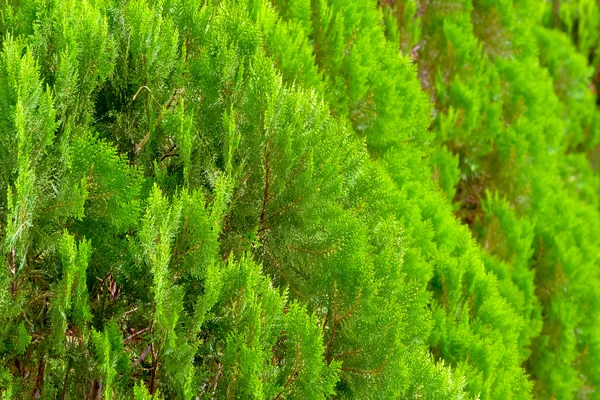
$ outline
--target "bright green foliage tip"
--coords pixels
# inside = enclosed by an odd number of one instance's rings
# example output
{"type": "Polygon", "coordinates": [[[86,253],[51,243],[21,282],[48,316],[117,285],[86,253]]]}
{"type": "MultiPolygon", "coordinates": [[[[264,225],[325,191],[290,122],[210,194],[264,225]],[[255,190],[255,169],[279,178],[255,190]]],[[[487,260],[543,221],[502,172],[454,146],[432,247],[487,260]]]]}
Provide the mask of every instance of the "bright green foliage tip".
{"type": "Polygon", "coordinates": [[[600,179],[598,175],[600,131],[597,96],[600,85],[600,7],[593,0],[389,0],[59,0],[0,0],[0,399],[440,399],[600,399],[600,179]]]}

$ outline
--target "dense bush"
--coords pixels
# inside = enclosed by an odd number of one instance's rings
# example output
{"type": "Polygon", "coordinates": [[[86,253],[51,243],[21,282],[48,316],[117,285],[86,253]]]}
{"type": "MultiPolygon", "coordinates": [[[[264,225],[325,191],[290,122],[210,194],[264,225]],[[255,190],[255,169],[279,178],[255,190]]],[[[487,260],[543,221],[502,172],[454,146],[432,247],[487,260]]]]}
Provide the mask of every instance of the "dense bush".
{"type": "Polygon", "coordinates": [[[600,12],[594,1],[492,0],[204,0],[0,0],[0,312],[0,397],[4,399],[241,398],[600,399],[600,179],[597,173],[600,120],[596,104],[599,72],[600,12]]]}

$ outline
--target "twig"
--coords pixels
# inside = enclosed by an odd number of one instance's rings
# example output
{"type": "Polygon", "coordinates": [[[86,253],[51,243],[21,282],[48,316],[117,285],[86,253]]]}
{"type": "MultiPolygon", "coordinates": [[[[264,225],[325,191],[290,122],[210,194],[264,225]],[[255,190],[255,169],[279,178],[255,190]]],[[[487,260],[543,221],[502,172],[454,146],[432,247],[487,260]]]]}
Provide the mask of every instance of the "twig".
{"type": "Polygon", "coordinates": [[[263,227],[265,219],[266,210],[269,198],[270,175],[269,154],[268,150],[269,149],[265,148],[265,182],[264,193],[263,197],[262,208],[260,216],[260,227],[259,229],[263,227]]]}
{"type": "Polygon", "coordinates": [[[142,329],[132,334],[124,340],[124,344],[128,344],[130,342],[138,336],[146,332],[151,328],[149,327],[142,329]]]}
{"type": "Polygon", "coordinates": [[[362,353],[365,352],[362,350],[353,350],[355,351],[351,351],[339,354],[334,356],[333,359],[338,359],[349,356],[362,353]]]}
{"type": "Polygon", "coordinates": [[[326,353],[326,359],[329,365],[333,359],[330,358],[330,354],[337,327],[337,293],[336,282],[334,279],[333,286],[333,323],[332,332],[330,336],[330,339],[327,346],[326,353]]]}
{"type": "Polygon", "coordinates": [[[351,316],[355,311],[362,294],[362,288],[360,288],[354,303],[353,304],[346,314],[338,318],[337,315],[337,295],[336,282],[334,279],[333,307],[334,305],[333,314],[333,323],[332,332],[328,344],[326,352],[326,359],[329,365],[333,359],[330,355],[333,343],[337,328],[340,322],[351,316]]]}
{"type": "Polygon", "coordinates": [[[151,349],[152,345],[148,345],[148,347],[142,353],[135,361],[132,365],[131,369],[133,370],[138,365],[146,358],[151,349]]]}
{"type": "Polygon", "coordinates": [[[379,367],[371,370],[364,370],[353,368],[343,368],[345,367],[339,368],[343,371],[355,373],[364,375],[373,374],[379,374],[383,368],[387,361],[387,359],[385,359],[379,367]]]}
{"type": "Polygon", "coordinates": [[[215,382],[213,386],[212,398],[213,400],[216,399],[216,391],[219,379],[219,378],[222,374],[222,364],[217,360],[216,359],[217,366],[218,364],[218,369],[217,374],[215,378],[215,382]]]}
{"type": "Polygon", "coordinates": [[[331,247],[327,249],[320,251],[314,251],[306,249],[300,248],[290,245],[289,248],[298,251],[303,252],[314,255],[320,255],[325,254],[333,250],[333,248],[331,247]]]}
{"type": "Polygon", "coordinates": [[[277,261],[271,253],[266,246],[262,247],[264,248],[267,254],[277,269],[279,271],[286,282],[288,286],[298,297],[303,298],[305,297],[301,295],[301,294],[294,289],[290,283],[282,267],[277,261]]]}
{"type": "Polygon", "coordinates": [[[152,363],[151,375],[150,390],[153,400],[156,390],[155,382],[156,376],[157,363],[154,342],[152,342],[150,346],[151,347],[152,363]]]}
{"type": "MultiPolygon", "coordinates": [[[[153,125],[153,130],[157,128],[159,124],[162,120],[164,110],[170,108],[174,101],[177,100],[177,96],[183,93],[186,90],[183,88],[178,88],[174,90],[174,91],[169,101],[166,103],[164,107],[157,102],[157,104],[162,107],[160,113],[158,116],[153,125]]],[[[152,131],[151,129],[142,139],[139,144],[135,144],[135,150],[138,155],[141,151],[141,150],[149,139],[152,131]]],[[[135,101],[135,95],[134,98],[135,101]]]]}
{"type": "Polygon", "coordinates": [[[138,310],[138,307],[137,306],[133,308],[124,312],[122,317],[125,317],[130,314],[138,310]]]}
{"type": "Polygon", "coordinates": [[[357,306],[359,300],[360,300],[362,292],[362,288],[360,288],[354,303],[348,312],[343,316],[337,320],[337,323],[339,323],[343,320],[351,316],[355,310],[357,306]]]}
{"type": "Polygon", "coordinates": [[[297,352],[295,364],[294,369],[290,375],[288,379],[282,388],[282,389],[274,399],[274,400],[278,400],[289,386],[294,380],[299,368],[300,354],[300,342],[298,337],[297,348],[297,352]]]}
{"type": "Polygon", "coordinates": [[[283,207],[276,211],[265,219],[263,222],[265,222],[282,213],[287,210],[292,208],[298,204],[299,204],[302,199],[304,195],[304,193],[303,193],[293,202],[283,207]]]}
{"type": "Polygon", "coordinates": [[[44,373],[45,365],[42,357],[39,361],[38,366],[38,373],[32,396],[35,400],[41,397],[40,389],[43,383],[44,377],[44,373]]]}
{"type": "Polygon", "coordinates": [[[70,362],[68,362],[67,365],[65,376],[63,384],[62,395],[61,397],[63,400],[66,399],[66,395],[68,379],[70,370],[70,362]]]}
{"type": "Polygon", "coordinates": [[[16,248],[12,247],[9,256],[9,265],[12,276],[10,288],[10,291],[11,295],[15,296],[17,291],[16,288],[15,276],[16,276],[15,255],[15,249],[16,248]]]}

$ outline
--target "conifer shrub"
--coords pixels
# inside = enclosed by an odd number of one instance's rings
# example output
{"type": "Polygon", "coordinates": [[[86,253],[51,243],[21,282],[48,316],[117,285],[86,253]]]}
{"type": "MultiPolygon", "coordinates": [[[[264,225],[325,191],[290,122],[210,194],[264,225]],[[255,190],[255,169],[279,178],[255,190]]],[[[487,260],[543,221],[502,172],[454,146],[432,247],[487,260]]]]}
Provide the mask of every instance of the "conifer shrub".
{"type": "Polygon", "coordinates": [[[0,355],[0,398],[66,399],[268,399],[377,398],[468,399],[600,399],[600,272],[599,178],[594,167],[600,137],[595,85],[598,10],[592,0],[566,2],[474,0],[429,1],[265,0],[0,0],[0,355]]]}

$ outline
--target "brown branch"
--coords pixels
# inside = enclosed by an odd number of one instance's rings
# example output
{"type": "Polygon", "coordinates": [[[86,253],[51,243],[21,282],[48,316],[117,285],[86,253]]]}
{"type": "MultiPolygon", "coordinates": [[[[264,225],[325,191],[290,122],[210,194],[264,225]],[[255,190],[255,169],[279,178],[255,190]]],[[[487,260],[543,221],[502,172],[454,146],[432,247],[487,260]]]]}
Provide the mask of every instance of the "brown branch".
{"type": "Polygon", "coordinates": [[[132,309],[128,310],[123,313],[122,317],[125,317],[130,314],[138,310],[138,306],[133,307],[132,309]]]}
{"type": "Polygon", "coordinates": [[[178,259],[186,256],[192,252],[198,250],[199,247],[198,244],[195,244],[188,249],[182,254],[178,257],[178,259]]]}
{"type": "Polygon", "coordinates": [[[86,201],[93,200],[102,199],[111,197],[117,193],[115,192],[108,192],[93,196],[90,196],[85,199],[86,201]]]}
{"type": "Polygon", "coordinates": [[[265,219],[264,222],[268,221],[278,215],[292,208],[298,204],[302,199],[304,195],[305,194],[301,194],[295,201],[283,207],[276,211],[265,219]]]}
{"type": "Polygon", "coordinates": [[[266,246],[262,247],[264,248],[267,254],[277,269],[281,274],[283,278],[286,282],[288,286],[298,297],[303,298],[305,297],[301,295],[301,294],[294,289],[290,283],[282,267],[277,261],[271,253],[266,246]]]}
{"type": "Polygon", "coordinates": [[[42,357],[39,361],[38,366],[38,373],[35,386],[34,387],[33,391],[32,398],[37,399],[41,397],[40,389],[43,384],[44,377],[44,373],[45,365],[42,357]]]}
{"type": "Polygon", "coordinates": [[[174,144],[168,149],[166,153],[162,156],[160,160],[161,162],[170,157],[175,157],[180,155],[177,153],[173,153],[173,151],[177,148],[177,144],[174,144]]]}
{"type": "MultiPolygon", "coordinates": [[[[135,144],[135,150],[138,155],[146,143],[149,139],[152,131],[156,129],[161,121],[162,121],[164,110],[170,108],[174,101],[177,100],[177,96],[183,93],[185,89],[183,88],[178,88],[174,90],[174,91],[170,99],[161,110],[158,116],[153,125],[153,129],[148,132],[142,139],[139,144],[135,144]]],[[[135,101],[135,95],[134,98],[135,101]]],[[[137,97],[137,92],[136,95],[137,97]]]]}
{"type": "Polygon", "coordinates": [[[17,358],[15,361],[15,366],[20,377],[23,378],[25,377],[25,368],[19,359],[17,358]]]}
{"type": "Polygon", "coordinates": [[[337,315],[337,293],[336,282],[334,279],[333,305],[334,306],[333,313],[333,321],[332,332],[328,344],[326,352],[326,359],[329,365],[333,359],[330,355],[338,325],[345,319],[351,316],[354,312],[361,297],[362,291],[362,287],[358,293],[356,299],[354,303],[347,313],[342,316],[338,318],[337,315]]]}
{"type": "Polygon", "coordinates": [[[63,400],[66,399],[66,395],[68,379],[70,370],[70,363],[67,363],[67,368],[63,384],[62,394],[61,397],[63,400]]]}
{"type": "Polygon", "coordinates": [[[336,282],[334,279],[333,286],[333,323],[332,332],[327,346],[326,353],[326,359],[329,365],[332,360],[330,357],[331,348],[332,348],[337,326],[337,293],[336,282]]]}
{"type": "Polygon", "coordinates": [[[274,399],[275,400],[276,400],[280,399],[282,395],[289,386],[294,381],[299,368],[300,356],[300,342],[298,338],[297,347],[297,354],[294,369],[290,375],[288,379],[282,388],[282,389],[274,399]]]}
{"type": "Polygon", "coordinates": [[[349,356],[362,353],[365,351],[361,350],[353,350],[355,351],[351,351],[339,354],[334,356],[333,359],[337,360],[338,359],[349,356]]]}
{"type": "Polygon", "coordinates": [[[150,351],[151,351],[152,345],[148,345],[146,349],[142,353],[135,361],[132,365],[131,369],[133,370],[138,365],[145,359],[150,351]]]}
{"type": "Polygon", "coordinates": [[[364,197],[363,197],[360,203],[354,208],[352,212],[355,213],[359,211],[361,209],[365,202],[366,198],[364,197]]]}
{"type": "Polygon", "coordinates": [[[354,312],[361,297],[362,292],[362,288],[360,288],[354,303],[348,312],[343,316],[337,320],[337,323],[339,323],[343,320],[351,316],[354,312]]]}
{"type": "Polygon", "coordinates": [[[218,368],[217,374],[215,377],[215,382],[213,386],[212,398],[213,400],[216,399],[216,391],[219,379],[222,374],[222,365],[217,359],[216,361],[218,368]]]}
{"type": "Polygon", "coordinates": [[[15,279],[16,275],[15,256],[16,251],[14,247],[12,247],[10,252],[9,255],[9,263],[10,271],[12,275],[12,278],[10,286],[10,291],[11,295],[15,296],[17,292],[16,284],[15,279]]]}
{"type": "Polygon", "coordinates": [[[270,225],[265,226],[261,227],[257,230],[257,233],[259,233],[270,229],[274,226],[270,225]]]}
{"type": "Polygon", "coordinates": [[[343,368],[345,367],[339,368],[343,371],[355,373],[364,375],[373,374],[379,374],[383,368],[387,361],[387,359],[385,359],[379,367],[371,370],[364,370],[353,368],[343,368]]]}
{"type": "Polygon", "coordinates": [[[260,216],[260,228],[262,228],[265,221],[266,210],[269,198],[270,175],[269,154],[268,150],[269,149],[265,148],[265,184],[262,204],[262,208],[260,216]]]}
{"type": "Polygon", "coordinates": [[[150,327],[146,327],[146,328],[140,330],[132,334],[124,340],[124,344],[128,344],[130,342],[138,336],[150,330],[150,327]]]}
{"type": "Polygon", "coordinates": [[[320,251],[314,251],[306,249],[300,248],[294,247],[296,246],[289,245],[288,247],[291,249],[310,254],[315,255],[322,255],[327,253],[333,250],[333,248],[331,247],[327,249],[320,251]]]}
{"type": "Polygon", "coordinates": [[[150,346],[151,347],[152,363],[151,375],[150,388],[150,392],[152,395],[153,399],[156,391],[156,381],[155,383],[156,378],[157,362],[155,349],[153,341],[150,346]]]}
{"type": "Polygon", "coordinates": [[[326,326],[329,319],[330,311],[328,310],[323,321],[323,323],[321,329],[323,329],[324,331],[325,326],[326,326]]]}
{"type": "Polygon", "coordinates": [[[102,388],[102,383],[97,380],[93,380],[92,383],[89,394],[87,395],[86,400],[100,400],[101,396],[102,388]]]}
{"type": "Polygon", "coordinates": [[[173,157],[177,157],[180,155],[177,153],[167,153],[161,157],[160,162],[161,162],[168,158],[173,157]]]}

